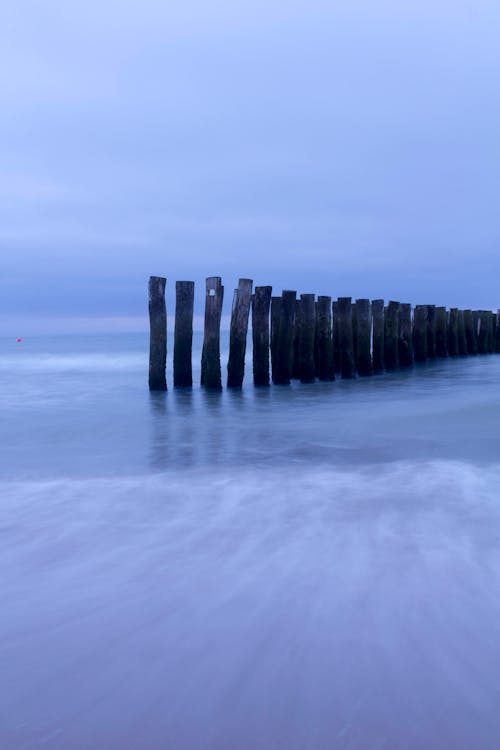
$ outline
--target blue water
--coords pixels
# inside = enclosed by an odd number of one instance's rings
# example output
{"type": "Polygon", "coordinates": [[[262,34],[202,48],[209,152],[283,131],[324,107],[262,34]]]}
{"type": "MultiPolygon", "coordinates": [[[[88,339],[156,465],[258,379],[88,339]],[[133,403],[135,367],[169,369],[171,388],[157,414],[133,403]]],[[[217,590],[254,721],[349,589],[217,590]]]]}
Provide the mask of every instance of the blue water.
{"type": "MultiPolygon", "coordinates": [[[[0,682],[0,744],[1,748],[231,750],[444,750],[498,750],[500,733],[500,412],[500,357],[494,355],[429,363],[411,371],[356,381],[253,389],[249,376],[242,392],[205,393],[198,388],[150,395],[147,389],[147,336],[98,336],[0,340],[0,420],[2,489],[0,523],[0,682]]],[[[195,363],[199,362],[201,341],[195,338],[195,363]]]]}

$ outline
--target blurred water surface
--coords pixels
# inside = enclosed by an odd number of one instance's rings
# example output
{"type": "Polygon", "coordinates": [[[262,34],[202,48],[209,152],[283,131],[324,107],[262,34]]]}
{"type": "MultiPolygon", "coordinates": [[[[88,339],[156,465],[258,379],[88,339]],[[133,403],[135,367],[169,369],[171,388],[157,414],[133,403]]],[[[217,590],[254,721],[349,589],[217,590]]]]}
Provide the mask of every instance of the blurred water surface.
{"type": "MultiPolygon", "coordinates": [[[[498,749],[500,682],[496,673],[500,657],[500,357],[490,356],[433,362],[406,372],[347,382],[253,389],[249,368],[242,392],[205,393],[199,388],[150,395],[147,389],[147,338],[141,336],[63,337],[0,341],[0,421],[2,486],[0,540],[1,613],[0,618],[0,746],[8,748],[258,749],[498,749]]],[[[195,337],[195,381],[199,381],[200,336],[195,337]]]]}

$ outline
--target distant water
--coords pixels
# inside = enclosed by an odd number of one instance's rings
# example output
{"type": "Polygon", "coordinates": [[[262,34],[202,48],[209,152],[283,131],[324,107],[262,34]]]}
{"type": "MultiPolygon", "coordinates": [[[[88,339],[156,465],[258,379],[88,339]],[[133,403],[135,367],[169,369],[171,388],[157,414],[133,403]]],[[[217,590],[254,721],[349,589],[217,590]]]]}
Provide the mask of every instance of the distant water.
{"type": "MultiPolygon", "coordinates": [[[[103,336],[0,340],[0,421],[2,488],[0,503],[0,747],[88,750],[499,750],[500,722],[500,355],[438,361],[404,372],[357,381],[254,389],[249,374],[242,393],[209,394],[198,389],[150,395],[147,389],[147,336],[103,336]]],[[[201,341],[195,339],[195,362],[199,362],[201,341]]]]}

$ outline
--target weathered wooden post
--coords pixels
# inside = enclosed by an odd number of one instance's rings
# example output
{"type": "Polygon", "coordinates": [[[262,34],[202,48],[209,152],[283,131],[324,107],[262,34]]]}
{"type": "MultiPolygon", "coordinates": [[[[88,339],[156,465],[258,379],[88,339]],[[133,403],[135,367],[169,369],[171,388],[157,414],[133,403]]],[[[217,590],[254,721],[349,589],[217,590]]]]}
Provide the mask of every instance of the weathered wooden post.
{"type": "Polygon", "coordinates": [[[227,369],[228,374],[227,379],[227,388],[241,388],[243,383],[244,375],[246,347],[249,315],[251,302],[253,281],[250,279],[239,279],[238,287],[234,292],[230,328],[230,341],[228,362],[227,369]]]}
{"type": "Polygon", "coordinates": [[[149,305],[150,339],[149,376],[149,390],[167,390],[166,374],[167,332],[167,324],[165,296],[166,277],[150,276],[149,281],[149,305]]]}
{"type": "Polygon", "coordinates": [[[468,352],[467,349],[467,342],[465,330],[464,311],[460,309],[458,311],[457,323],[458,337],[458,353],[462,356],[466,356],[468,352]]]}
{"type": "Polygon", "coordinates": [[[282,301],[281,297],[273,296],[271,300],[271,360],[272,380],[275,381],[277,364],[277,350],[279,333],[279,329],[281,313],[281,307],[282,301]]]}
{"type": "Polygon", "coordinates": [[[354,365],[355,372],[358,372],[357,363],[357,321],[356,306],[356,302],[351,302],[352,320],[352,325],[353,343],[354,365]]]}
{"type": "Polygon", "coordinates": [[[496,322],[495,343],[495,351],[496,353],[500,353],[500,309],[497,310],[496,322]]]}
{"type": "Polygon", "coordinates": [[[486,353],[490,353],[491,339],[491,333],[492,313],[488,310],[484,310],[484,317],[486,332],[486,353]]]}
{"type": "Polygon", "coordinates": [[[427,358],[436,358],[436,328],[435,319],[436,309],[435,305],[427,305],[427,358]]]}
{"type": "Polygon", "coordinates": [[[398,354],[398,327],[399,309],[400,303],[395,301],[389,301],[388,305],[384,310],[384,357],[386,370],[390,371],[397,369],[399,363],[398,354]]]}
{"type": "Polygon", "coordinates": [[[293,344],[293,334],[295,313],[296,291],[284,290],[282,296],[278,337],[276,355],[277,359],[274,380],[274,384],[289,384],[292,372],[293,344]]]}
{"type": "Polygon", "coordinates": [[[372,350],[373,372],[378,373],[384,371],[384,300],[378,299],[372,301],[371,305],[372,311],[373,326],[372,343],[372,350]]]}
{"type": "Polygon", "coordinates": [[[412,321],[412,317],[411,304],[407,303],[401,303],[399,311],[399,323],[398,346],[399,363],[401,367],[410,367],[413,363],[412,321]]]}
{"type": "Polygon", "coordinates": [[[497,317],[494,312],[490,311],[490,343],[489,352],[494,354],[496,347],[496,333],[497,317]]]}
{"type": "Polygon", "coordinates": [[[208,277],[206,281],[206,288],[204,334],[201,368],[201,385],[209,389],[216,390],[222,390],[220,355],[220,328],[224,290],[220,277],[208,277]]]}
{"type": "Polygon", "coordinates": [[[371,349],[372,318],[371,313],[371,304],[369,299],[358,299],[355,304],[354,309],[354,316],[356,320],[356,364],[359,376],[371,376],[373,373],[371,349]]]}
{"type": "Polygon", "coordinates": [[[435,324],[436,346],[436,356],[443,358],[448,357],[448,346],[447,323],[447,311],[445,306],[437,306],[435,313],[435,324]]]}
{"type": "Polygon", "coordinates": [[[293,341],[292,346],[293,350],[292,359],[292,379],[300,380],[300,353],[299,349],[300,331],[300,326],[301,300],[296,300],[295,305],[295,315],[294,322],[293,341]]]}
{"type": "Polygon", "coordinates": [[[332,339],[333,361],[333,368],[334,374],[340,374],[341,367],[340,350],[340,337],[338,311],[338,304],[336,300],[332,300],[332,339]]]}
{"type": "Polygon", "coordinates": [[[301,294],[299,333],[299,355],[300,379],[302,383],[313,383],[315,380],[315,363],[314,354],[316,319],[315,294],[301,294]]]}
{"type": "Polygon", "coordinates": [[[489,320],[488,318],[487,311],[481,310],[479,313],[479,324],[478,347],[478,353],[484,354],[488,353],[489,324],[489,320]]]}
{"type": "Polygon", "coordinates": [[[253,352],[253,370],[254,384],[257,386],[268,386],[270,382],[269,365],[270,337],[269,323],[270,321],[270,310],[272,286],[257,286],[252,299],[252,330],[253,352]]]}
{"type": "Polygon", "coordinates": [[[317,375],[320,381],[329,381],[334,380],[333,361],[332,317],[332,303],[331,296],[318,296],[316,307],[316,317],[317,315],[316,328],[317,364],[317,375]]]}
{"type": "Polygon", "coordinates": [[[352,311],[351,297],[340,297],[337,301],[337,306],[336,310],[338,319],[339,333],[340,365],[341,378],[351,378],[355,377],[355,368],[353,344],[352,311]]]}
{"type": "Polygon", "coordinates": [[[414,310],[413,333],[413,337],[414,357],[416,362],[424,362],[427,358],[427,305],[417,305],[414,310]]]}
{"type": "Polygon", "coordinates": [[[464,311],[464,316],[465,332],[467,344],[467,350],[469,355],[477,355],[477,334],[473,314],[469,308],[464,311]]]}
{"type": "Polygon", "coordinates": [[[449,356],[458,356],[458,308],[450,308],[448,316],[448,350],[449,356]]]}
{"type": "Polygon", "coordinates": [[[192,387],[192,349],[193,327],[194,289],[194,281],[176,281],[176,290],[175,326],[174,333],[174,387],[192,387]]]}
{"type": "Polygon", "coordinates": [[[315,331],[314,352],[315,372],[316,378],[319,378],[319,329],[318,306],[318,302],[316,299],[315,306],[315,331]]]}

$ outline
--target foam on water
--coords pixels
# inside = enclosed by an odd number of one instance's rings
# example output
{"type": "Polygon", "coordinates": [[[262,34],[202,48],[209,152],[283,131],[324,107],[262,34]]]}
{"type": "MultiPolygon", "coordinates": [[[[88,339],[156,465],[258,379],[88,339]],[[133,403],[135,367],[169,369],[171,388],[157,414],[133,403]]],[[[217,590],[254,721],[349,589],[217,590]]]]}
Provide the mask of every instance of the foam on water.
{"type": "Polygon", "coordinates": [[[1,705],[0,737],[5,747],[98,748],[270,748],[327,748],[492,749],[498,747],[500,686],[496,668],[500,654],[500,509],[498,498],[500,468],[444,461],[406,462],[348,470],[323,469],[194,471],[121,478],[7,483],[3,496],[2,555],[4,620],[0,650],[3,679],[8,686],[1,705]]]}
{"type": "Polygon", "coordinates": [[[41,354],[27,358],[19,357],[4,357],[0,359],[0,370],[10,373],[14,371],[32,373],[52,373],[72,371],[77,372],[99,372],[113,370],[124,370],[131,371],[144,369],[144,357],[139,354],[120,355],[106,354],[80,354],[74,353],[58,356],[41,354]]]}

